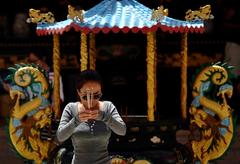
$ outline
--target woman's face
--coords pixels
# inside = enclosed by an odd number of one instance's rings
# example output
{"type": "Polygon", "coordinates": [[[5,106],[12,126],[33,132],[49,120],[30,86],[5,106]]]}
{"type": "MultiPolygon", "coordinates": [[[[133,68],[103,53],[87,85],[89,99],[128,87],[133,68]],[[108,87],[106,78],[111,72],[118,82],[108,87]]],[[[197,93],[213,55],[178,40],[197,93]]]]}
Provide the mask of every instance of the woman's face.
{"type": "Polygon", "coordinates": [[[96,107],[97,104],[98,106],[98,102],[101,97],[102,93],[101,89],[101,85],[97,82],[93,81],[89,81],[84,84],[80,90],[78,90],[78,94],[80,98],[81,102],[84,106],[85,108],[90,109],[96,107]]]}

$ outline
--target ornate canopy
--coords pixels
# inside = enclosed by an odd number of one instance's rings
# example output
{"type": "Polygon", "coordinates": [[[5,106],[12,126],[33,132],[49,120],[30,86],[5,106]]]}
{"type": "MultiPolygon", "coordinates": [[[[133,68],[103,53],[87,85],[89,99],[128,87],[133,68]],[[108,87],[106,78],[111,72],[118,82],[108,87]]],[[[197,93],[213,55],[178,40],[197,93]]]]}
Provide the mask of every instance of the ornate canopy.
{"type": "MultiPolygon", "coordinates": [[[[82,32],[81,33],[80,71],[84,70],[88,68],[95,69],[96,54],[95,41],[95,37],[94,33],[102,32],[107,33],[111,31],[115,33],[121,32],[126,33],[131,31],[135,33],[140,31],[146,34],[147,38],[147,77],[147,90],[148,98],[147,102],[148,106],[148,121],[154,121],[154,112],[156,108],[156,94],[157,96],[156,87],[157,89],[156,74],[157,57],[156,49],[157,45],[156,40],[156,32],[159,28],[163,31],[167,31],[171,33],[176,32],[183,33],[181,45],[182,48],[181,53],[182,56],[181,61],[181,107],[183,120],[186,120],[187,114],[186,106],[187,98],[187,52],[188,48],[187,43],[187,39],[188,33],[198,32],[202,33],[204,30],[204,20],[210,19],[214,16],[211,15],[211,6],[207,5],[199,8],[199,10],[189,10],[186,12],[185,21],[175,19],[168,17],[168,10],[161,6],[153,10],[134,0],[104,0],[87,11],[78,10],[70,5],[68,7],[68,12],[67,19],[56,23],[52,12],[44,13],[40,13],[40,10],[30,9],[28,22],[37,23],[37,29],[36,31],[38,35],[53,35],[54,68],[54,72],[59,73],[60,55],[59,57],[60,47],[59,35],[70,30],[72,28],[76,31],[82,32]],[[89,52],[88,49],[88,32],[89,34],[89,52]]],[[[55,99],[57,100],[58,88],[53,91],[56,95],[55,99]]],[[[55,109],[60,108],[56,105],[55,109]]]]}
{"type": "MultiPolygon", "coordinates": [[[[38,35],[42,35],[61,34],[73,28],[77,31],[81,31],[87,33],[91,32],[96,33],[100,32],[107,33],[111,31],[117,33],[121,31],[125,33],[131,31],[135,33],[141,31],[144,33],[149,32],[153,32],[160,28],[164,31],[175,32],[203,32],[204,28],[203,20],[198,19],[193,21],[184,21],[171,18],[165,15],[162,19],[157,20],[152,18],[153,10],[134,0],[104,0],[98,4],[90,9],[82,13],[82,20],[74,18],[70,19],[69,14],[67,19],[63,21],[51,23],[38,23],[36,31],[38,35]]],[[[78,12],[77,11],[73,9],[74,12],[78,12]]]]}

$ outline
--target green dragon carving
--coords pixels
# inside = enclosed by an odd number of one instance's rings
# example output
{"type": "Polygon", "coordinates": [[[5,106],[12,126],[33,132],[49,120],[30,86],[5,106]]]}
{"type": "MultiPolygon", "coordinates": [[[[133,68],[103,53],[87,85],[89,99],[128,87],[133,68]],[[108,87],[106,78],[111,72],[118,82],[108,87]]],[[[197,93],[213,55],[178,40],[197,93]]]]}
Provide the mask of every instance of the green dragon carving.
{"type": "Polygon", "coordinates": [[[10,138],[11,143],[18,154],[24,158],[33,161],[38,164],[43,163],[43,161],[47,159],[48,155],[51,150],[53,146],[52,141],[42,140],[40,137],[40,130],[45,127],[51,125],[52,110],[50,104],[48,100],[49,96],[49,89],[48,76],[45,71],[41,68],[35,65],[29,64],[16,64],[15,66],[7,69],[11,72],[6,78],[11,81],[10,86],[10,96],[15,102],[10,114],[8,131],[10,138]]]}
{"type": "Polygon", "coordinates": [[[192,132],[192,134],[197,132],[199,135],[198,139],[192,139],[191,144],[195,159],[199,161],[203,164],[207,164],[211,160],[221,157],[225,152],[228,148],[232,140],[234,132],[233,120],[232,115],[232,108],[228,105],[227,98],[231,98],[233,92],[233,88],[231,84],[231,76],[230,71],[232,67],[228,66],[224,63],[217,63],[206,67],[199,73],[195,79],[192,93],[194,98],[191,106],[189,111],[191,116],[190,121],[190,129],[192,132]]]}

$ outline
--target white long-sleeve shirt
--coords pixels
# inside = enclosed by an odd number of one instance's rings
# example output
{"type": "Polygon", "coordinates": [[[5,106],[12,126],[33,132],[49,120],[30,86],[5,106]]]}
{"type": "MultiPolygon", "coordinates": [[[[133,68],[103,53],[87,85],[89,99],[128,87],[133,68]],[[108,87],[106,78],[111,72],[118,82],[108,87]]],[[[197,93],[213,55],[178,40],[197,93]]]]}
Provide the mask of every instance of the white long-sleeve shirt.
{"type": "Polygon", "coordinates": [[[78,163],[85,164],[110,164],[110,158],[108,154],[108,147],[109,139],[111,135],[111,131],[119,135],[126,135],[126,126],[124,122],[120,116],[115,106],[109,101],[103,101],[103,106],[100,110],[100,114],[97,120],[85,121],[84,122],[79,119],[78,106],[79,102],[76,102],[67,104],[62,114],[60,122],[57,133],[57,137],[60,142],[64,141],[71,137],[72,142],[74,149],[74,156],[72,160],[72,164],[80,164],[78,163]]]}

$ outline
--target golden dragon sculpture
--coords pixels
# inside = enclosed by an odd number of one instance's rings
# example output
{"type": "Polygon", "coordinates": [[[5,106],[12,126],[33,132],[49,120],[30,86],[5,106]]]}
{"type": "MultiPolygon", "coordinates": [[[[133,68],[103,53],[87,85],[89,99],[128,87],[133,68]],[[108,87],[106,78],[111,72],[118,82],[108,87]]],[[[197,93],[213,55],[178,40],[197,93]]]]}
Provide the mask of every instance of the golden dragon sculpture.
{"type": "Polygon", "coordinates": [[[197,19],[207,20],[209,19],[213,19],[214,17],[211,13],[211,7],[210,5],[206,5],[202,7],[201,6],[199,10],[193,10],[189,9],[186,13],[185,19],[188,21],[193,21],[197,19]]]}
{"type": "Polygon", "coordinates": [[[40,130],[46,126],[50,126],[51,124],[52,111],[48,100],[49,94],[49,90],[48,76],[45,71],[41,68],[37,66],[28,64],[16,64],[15,66],[7,69],[11,72],[8,76],[7,79],[11,81],[10,86],[10,97],[15,100],[15,102],[10,114],[8,131],[11,143],[18,154],[25,159],[32,161],[37,164],[42,164],[44,160],[46,160],[50,151],[53,146],[52,141],[42,140],[40,136],[40,130]]]}
{"type": "Polygon", "coordinates": [[[168,9],[165,9],[161,4],[161,6],[156,9],[157,10],[153,9],[152,12],[151,20],[160,21],[165,17],[163,16],[168,16],[168,9]]]}
{"type": "Polygon", "coordinates": [[[192,93],[194,98],[190,108],[190,131],[198,135],[197,139],[191,140],[191,145],[194,156],[195,159],[203,164],[207,164],[211,160],[216,159],[222,156],[228,148],[232,140],[234,128],[233,124],[232,111],[231,107],[228,104],[227,99],[232,97],[233,92],[233,88],[231,84],[230,77],[230,67],[223,63],[218,63],[206,67],[198,74],[195,80],[192,93]]]}
{"type": "Polygon", "coordinates": [[[26,20],[28,24],[29,23],[44,24],[50,23],[54,23],[55,21],[55,20],[54,16],[52,12],[43,13],[39,10],[33,9],[29,9],[29,16],[31,17],[26,20]]]}
{"type": "Polygon", "coordinates": [[[74,7],[70,5],[68,5],[68,17],[67,15],[68,18],[73,20],[77,20],[81,22],[83,22],[84,18],[84,10],[79,9],[79,10],[74,7]]]}

